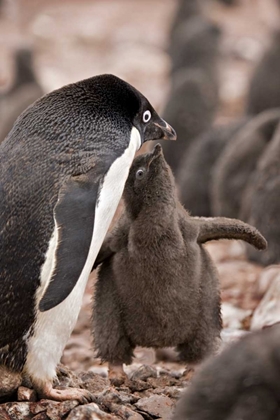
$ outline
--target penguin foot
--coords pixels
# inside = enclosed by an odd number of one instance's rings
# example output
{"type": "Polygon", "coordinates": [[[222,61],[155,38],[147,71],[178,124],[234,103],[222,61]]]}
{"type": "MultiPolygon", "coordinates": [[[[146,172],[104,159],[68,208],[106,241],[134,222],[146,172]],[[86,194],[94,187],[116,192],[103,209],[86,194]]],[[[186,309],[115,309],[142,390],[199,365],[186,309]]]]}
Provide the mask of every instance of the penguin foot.
{"type": "Polygon", "coordinates": [[[117,365],[109,363],[109,366],[108,377],[112,385],[117,387],[125,383],[127,379],[127,376],[124,371],[122,365],[117,365]]]}
{"type": "Polygon", "coordinates": [[[84,389],[77,388],[57,389],[53,388],[52,383],[46,383],[38,392],[41,398],[56,400],[56,401],[75,400],[79,401],[79,403],[84,404],[94,401],[94,396],[88,391],[84,389]]]}

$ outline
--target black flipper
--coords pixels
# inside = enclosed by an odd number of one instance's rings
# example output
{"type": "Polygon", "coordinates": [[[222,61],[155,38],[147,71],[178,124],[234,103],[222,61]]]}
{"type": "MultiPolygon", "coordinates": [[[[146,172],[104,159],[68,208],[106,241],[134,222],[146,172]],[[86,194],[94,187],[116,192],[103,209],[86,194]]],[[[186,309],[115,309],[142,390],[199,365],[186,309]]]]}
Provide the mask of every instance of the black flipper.
{"type": "Polygon", "coordinates": [[[92,272],[94,270],[102,263],[107,259],[111,258],[115,253],[115,251],[113,251],[110,245],[110,239],[106,238],[98,254],[94,264],[92,268],[92,272]]]}
{"type": "Polygon", "coordinates": [[[103,180],[106,170],[96,171],[97,167],[85,174],[73,177],[61,188],[58,200],[54,210],[54,214],[58,229],[58,244],[55,255],[56,259],[56,264],[55,269],[49,284],[39,304],[39,309],[42,313],[60,304],[71,292],[75,286],[79,278],[87,259],[93,232],[95,213],[95,207],[98,199],[99,187],[103,180]]]}

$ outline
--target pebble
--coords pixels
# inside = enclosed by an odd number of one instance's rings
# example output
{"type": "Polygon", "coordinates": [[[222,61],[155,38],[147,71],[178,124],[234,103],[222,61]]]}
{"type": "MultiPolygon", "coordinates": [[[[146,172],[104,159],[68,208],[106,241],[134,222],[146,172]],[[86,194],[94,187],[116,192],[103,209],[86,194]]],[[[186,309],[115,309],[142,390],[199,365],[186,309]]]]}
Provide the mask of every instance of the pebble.
{"type": "Polygon", "coordinates": [[[18,387],[17,396],[18,401],[28,401],[33,402],[37,400],[37,396],[35,390],[22,386],[18,387]]]}
{"type": "Polygon", "coordinates": [[[174,405],[174,403],[169,397],[162,395],[154,395],[152,396],[147,398],[143,398],[138,401],[135,405],[138,409],[149,414],[153,417],[157,417],[161,418],[165,420],[170,420],[172,413],[174,405]]]}
{"type": "Polygon", "coordinates": [[[273,325],[280,322],[280,274],[278,274],[273,280],[269,288],[261,301],[255,311],[252,318],[251,323],[251,330],[256,330],[273,325]]]}
{"type": "Polygon", "coordinates": [[[73,409],[67,418],[67,420],[90,420],[88,419],[95,420],[113,420],[114,418],[113,416],[101,410],[100,409],[97,404],[93,403],[90,403],[90,404],[79,406],[73,409]]]}
{"type": "Polygon", "coordinates": [[[142,365],[135,371],[131,374],[130,379],[133,381],[140,380],[145,381],[149,378],[157,378],[157,371],[154,367],[147,365],[142,365]]]}

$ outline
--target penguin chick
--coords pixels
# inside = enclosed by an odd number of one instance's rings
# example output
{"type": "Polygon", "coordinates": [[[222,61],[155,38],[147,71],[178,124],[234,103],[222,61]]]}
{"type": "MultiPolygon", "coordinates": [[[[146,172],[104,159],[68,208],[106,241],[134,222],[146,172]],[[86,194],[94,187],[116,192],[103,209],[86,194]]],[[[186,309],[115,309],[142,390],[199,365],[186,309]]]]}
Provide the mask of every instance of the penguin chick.
{"type": "Polygon", "coordinates": [[[248,121],[248,117],[241,120],[233,122],[226,125],[214,126],[208,131],[201,135],[192,143],[182,159],[178,174],[177,182],[179,191],[179,197],[183,205],[189,210],[192,215],[199,216],[211,216],[210,189],[212,172],[216,161],[223,150],[231,140],[248,121]]]}
{"type": "Polygon", "coordinates": [[[280,234],[280,204],[278,199],[280,192],[280,126],[278,125],[277,129],[271,141],[258,161],[255,172],[251,176],[244,194],[243,204],[244,208],[242,210],[246,217],[246,221],[253,224],[265,234],[269,244],[267,251],[262,255],[258,255],[250,249],[246,249],[249,259],[265,265],[280,263],[280,244],[279,240],[280,234]]]}
{"type": "Polygon", "coordinates": [[[239,221],[221,218],[192,218],[176,199],[175,182],[170,169],[163,156],[161,145],[156,145],[153,152],[137,157],[132,166],[126,184],[123,196],[125,204],[125,211],[115,229],[109,234],[102,247],[96,261],[96,266],[102,262],[96,285],[93,315],[93,325],[94,341],[98,357],[109,362],[109,376],[114,380],[123,379],[122,363],[131,364],[134,346],[151,347],[155,348],[176,346],[181,360],[190,363],[197,363],[215,350],[221,332],[220,298],[218,274],[210,257],[202,244],[209,240],[225,238],[244,239],[260,249],[266,248],[266,241],[257,230],[239,221]]]}
{"type": "Polygon", "coordinates": [[[227,348],[219,356],[209,359],[194,377],[190,385],[177,404],[173,420],[235,420],[239,419],[246,420],[275,420],[280,418],[280,353],[279,349],[280,327],[276,326],[248,335],[227,348]]]}
{"type": "Polygon", "coordinates": [[[232,138],[228,145],[224,148],[215,165],[211,182],[211,197],[212,213],[217,216],[223,215],[227,217],[241,217],[240,211],[242,206],[243,196],[248,180],[256,168],[257,162],[269,143],[278,124],[280,119],[280,109],[266,111],[255,117],[241,130],[232,138]]]}
{"type": "Polygon", "coordinates": [[[247,99],[247,113],[252,115],[260,113],[268,109],[280,107],[280,95],[279,74],[278,70],[280,65],[280,31],[278,30],[273,33],[270,45],[263,55],[256,67],[250,82],[247,99]]]}
{"type": "Polygon", "coordinates": [[[3,93],[0,97],[0,143],[5,139],[12,127],[17,117],[31,104],[44,94],[36,79],[33,69],[33,51],[27,48],[22,48],[16,51],[14,59],[15,62],[14,67],[15,67],[14,74],[13,83],[11,87],[8,91],[3,93]]]}
{"type": "Polygon", "coordinates": [[[1,246],[0,285],[0,364],[15,372],[21,372],[28,377],[41,397],[59,400],[76,399],[83,402],[91,398],[87,390],[73,388],[62,390],[53,389],[52,382],[56,375],[56,368],[66,343],[76,322],[89,274],[118,205],[135,153],[145,141],[155,139],[177,139],[174,130],[160,118],[146,98],[132,86],[112,75],[101,75],[66,86],[41,98],[20,115],[8,136],[0,146],[0,242],[1,246]]]}

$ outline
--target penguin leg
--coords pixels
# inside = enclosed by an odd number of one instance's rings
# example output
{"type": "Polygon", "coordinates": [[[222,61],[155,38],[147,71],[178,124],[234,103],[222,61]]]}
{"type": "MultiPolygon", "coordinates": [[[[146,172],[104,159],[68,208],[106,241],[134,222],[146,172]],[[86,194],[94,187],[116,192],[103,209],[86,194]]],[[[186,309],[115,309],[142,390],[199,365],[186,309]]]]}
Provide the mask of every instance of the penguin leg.
{"type": "Polygon", "coordinates": [[[127,376],[124,371],[123,366],[122,364],[117,364],[109,363],[108,376],[109,379],[112,385],[117,386],[119,386],[126,382],[127,378],[127,376]]]}
{"type": "Polygon", "coordinates": [[[208,331],[198,330],[195,336],[191,338],[187,341],[180,344],[176,348],[179,353],[179,360],[185,362],[186,362],[192,366],[202,361],[206,357],[216,353],[220,344],[220,330],[215,328],[208,325],[208,331]]]}
{"type": "Polygon", "coordinates": [[[94,345],[97,352],[97,357],[109,362],[109,377],[112,383],[116,385],[124,382],[126,378],[123,368],[123,363],[130,364],[132,361],[134,345],[131,342],[126,332],[122,317],[120,299],[115,284],[113,276],[113,271],[111,261],[105,261],[101,267],[98,275],[98,279],[96,285],[93,312],[93,323],[94,345]]]}
{"type": "Polygon", "coordinates": [[[88,391],[84,389],[77,388],[57,389],[53,388],[52,380],[47,382],[39,384],[33,384],[40,398],[50,399],[58,401],[73,400],[78,400],[81,404],[85,404],[94,400],[94,396],[88,391]]]}

